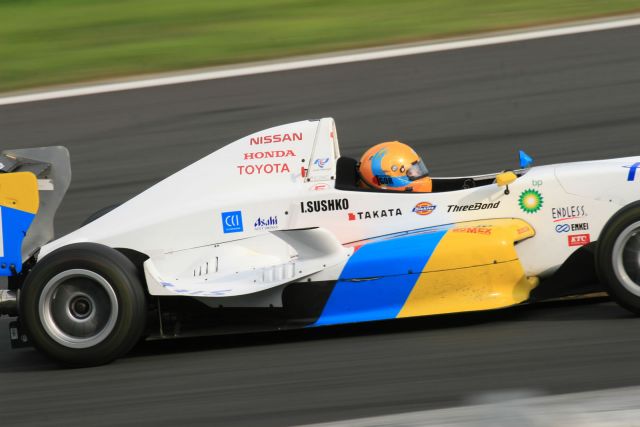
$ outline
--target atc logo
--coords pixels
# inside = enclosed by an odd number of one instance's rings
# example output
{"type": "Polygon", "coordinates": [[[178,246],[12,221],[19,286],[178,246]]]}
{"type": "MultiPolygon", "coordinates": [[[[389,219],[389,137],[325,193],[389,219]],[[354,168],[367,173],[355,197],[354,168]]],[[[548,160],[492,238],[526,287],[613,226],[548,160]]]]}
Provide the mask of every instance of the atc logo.
{"type": "Polygon", "coordinates": [[[628,174],[627,181],[631,182],[635,181],[636,174],[636,170],[640,167],[640,162],[637,162],[632,165],[628,166],[622,166],[625,168],[629,168],[629,172],[628,174]]]}
{"type": "Polygon", "coordinates": [[[315,165],[322,169],[327,165],[330,159],[328,158],[319,159],[321,158],[317,159],[314,162],[315,165]]]}
{"type": "Polygon", "coordinates": [[[222,221],[223,231],[225,234],[230,233],[243,232],[242,211],[232,211],[230,212],[222,212],[221,217],[222,221]]]}
{"type": "Polygon", "coordinates": [[[412,211],[419,215],[424,216],[430,215],[435,210],[437,206],[432,204],[428,202],[418,202],[420,203],[416,204],[412,211]]]}
{"type": "Polygon", "coordinates": [[[568,238],[568,246],[572,247],[577,246],[584,246],[590,243],[590,234],[577,234],[575,235],[569,235],[568,238]]]}

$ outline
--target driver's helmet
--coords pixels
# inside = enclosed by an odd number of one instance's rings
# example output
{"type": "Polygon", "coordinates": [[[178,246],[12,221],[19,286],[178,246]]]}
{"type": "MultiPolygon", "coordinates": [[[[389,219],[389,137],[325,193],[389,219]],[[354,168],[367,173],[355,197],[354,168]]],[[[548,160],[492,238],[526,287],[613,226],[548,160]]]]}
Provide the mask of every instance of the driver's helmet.
{"type": "Polygon", "coordinates": [[[432,192],[432,182],[427,168],[418,154],[409,146],[398,141],[378,143],[363,154],[359,167],[359,173],[362,181],[365,186],[373,188],[398,191],[432,192]]]}

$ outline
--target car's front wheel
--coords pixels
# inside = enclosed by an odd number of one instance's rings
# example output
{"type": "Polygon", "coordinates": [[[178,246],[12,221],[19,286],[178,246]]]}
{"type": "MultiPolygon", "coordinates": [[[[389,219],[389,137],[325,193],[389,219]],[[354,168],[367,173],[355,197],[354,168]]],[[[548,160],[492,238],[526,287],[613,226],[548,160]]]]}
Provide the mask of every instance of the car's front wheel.
{"type": "Polygon", "coordinates": [[[128,258],[116,250],[105,246],[91,243],[80,243],[62,247],[40,260],[29,274],[20,293],[19,302],[19,313],[21,321],[34,345],[49,356],[66,365],[73,366],[89,366],[107,363],[124,354],[138,341],[144,332],[147,312],[146,298],[135,267],[128,258]]]}
{"type": "Polygon", "coordinates": [[[633,203],[620,210],[606,225],[598,241],[597,254],[597,268],[599,277],[607,289],[610,296],[623,307],[640,316],[640,203],[633,203]]]}

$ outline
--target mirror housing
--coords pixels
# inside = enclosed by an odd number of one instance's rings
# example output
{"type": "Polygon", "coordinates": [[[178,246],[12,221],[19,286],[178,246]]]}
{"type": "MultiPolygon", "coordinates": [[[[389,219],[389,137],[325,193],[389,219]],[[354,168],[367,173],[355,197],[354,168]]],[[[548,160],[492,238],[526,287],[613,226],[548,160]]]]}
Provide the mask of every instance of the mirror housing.
{"type": "Polygon", "coordinates": [[[506,171],[506,172],[501,173],[496,176],[496,184],[500,187],[504,187],[509,185],[513,183],[517,178],[516,174],[514,172],[510,171],[506,171]]]}

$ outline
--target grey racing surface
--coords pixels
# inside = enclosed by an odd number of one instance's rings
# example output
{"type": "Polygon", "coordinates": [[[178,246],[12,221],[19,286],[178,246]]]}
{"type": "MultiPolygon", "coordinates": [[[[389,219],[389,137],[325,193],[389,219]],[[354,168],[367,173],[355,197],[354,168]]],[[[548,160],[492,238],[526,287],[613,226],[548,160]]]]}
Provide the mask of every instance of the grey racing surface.
{"type": "MultiPolygon", "coordinates": [[[[342,154],[356,157],[376,142],[398,139],[414,146],[435,176],[478,174],[516,168],[517,149],[525,149],[539,164],[640,155],[640,27],[607,31],[390,59],[0,107],[0,140],[4,149],[65,144],[72,155],[73,183],[57,217],[57,234],[70,232],[95,210],[124,200],[210,152],[253,131],[301,119],[331,116],[336,119],[342,154]]],[[[10,350],[6,318],[0,320],[0,425],[173,425],[276,426],[338,420],[459,405],[486,393],[507,390],[561,393],[640,385],[640,321],[604,298],[583,302],[556,302],[489,312],[309,330],[143,343],[129,355],[108,366],[88,369],[62,370],[32,349],[10,350]]],[[[233,176],[221,176],[214,185],[233,186],[233,176]]]]}

